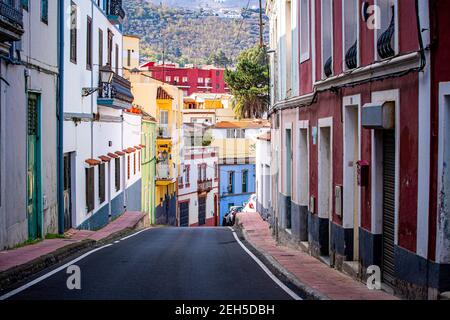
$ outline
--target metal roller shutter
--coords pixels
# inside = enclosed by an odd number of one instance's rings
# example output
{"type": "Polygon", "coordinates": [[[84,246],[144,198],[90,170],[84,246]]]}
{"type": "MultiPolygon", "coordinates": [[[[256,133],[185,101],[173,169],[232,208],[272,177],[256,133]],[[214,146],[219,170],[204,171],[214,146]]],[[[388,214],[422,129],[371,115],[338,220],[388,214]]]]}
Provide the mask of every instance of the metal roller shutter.
{"type": "Polygon", "coordinates": [[[206,223],[206,197],[199,197],[198,204],[199,202],[199,222],[199,226],[205,225],[206,223]]]}
{"type": "Polygon", "coordinates": [[[395,132],[392,130],[384,132],[383,143],[383,237],[382,271],[384,283],[393,284],[394,280],[394,252],[395,230],[395,156],[396,152],[395,145],[395,132]]]}
{"type": "Polygon", "coordinates": [[[183,203],[180,203],[180,227],[188,227],[189,225],[189,203],[187,202],[183,203]]]}

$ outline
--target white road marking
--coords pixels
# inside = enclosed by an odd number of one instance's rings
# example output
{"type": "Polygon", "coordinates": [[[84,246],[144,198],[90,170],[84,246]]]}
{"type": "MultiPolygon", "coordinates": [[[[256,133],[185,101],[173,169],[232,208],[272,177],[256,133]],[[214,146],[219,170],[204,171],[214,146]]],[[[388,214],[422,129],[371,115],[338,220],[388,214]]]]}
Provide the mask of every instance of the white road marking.
{"type": "Polygon", "coordinates": [[[152,228],[147,228],[145,229],[144,229],[140,231],[128,236],[121,239],[119,240],[122,241],[123,241],[138,235],[139,234],[152,228]]]}
{"type": "Polygon", "coordinates": [[[1,296],[0,295],[0,300],[5,300],[21,292],[42,281],[63,270],[68,268],[70,266],[92,254],[105,248],[112,246],[112,244],[109,244],[98,248],[86,253],[81,256],[50,272],[24,285],[16,289],[1,296]]]}
{"type": "Polygon", "coordinates": [[[299,296],[279,280],[262,262],[247,248],[245,246],[240,240],[237,235],[235,231],[230,227],[230,230],[232,230],[233,235],[236,240],[245,252],[252,258],[269,277],[283,290],[295,300],[302,300],[299,296]]]}
{"type": "MultiPolygon", "coordinates": [[[[46,279],[59,272],[80,261],[90,255],[96,252],[108,247],[113,246],[113,244],[109,244],[88,252],[77,258],[58,268],[20,287],[12,291],[0,296],[0,300],[5,300],[17,294],[46,279]]],[[[151,228],[147,228],[128,236],[123,238],[119,241],[115,241],[114,243],[118,243],[122,241],[126,240],[139,234],[151,228]]]]}

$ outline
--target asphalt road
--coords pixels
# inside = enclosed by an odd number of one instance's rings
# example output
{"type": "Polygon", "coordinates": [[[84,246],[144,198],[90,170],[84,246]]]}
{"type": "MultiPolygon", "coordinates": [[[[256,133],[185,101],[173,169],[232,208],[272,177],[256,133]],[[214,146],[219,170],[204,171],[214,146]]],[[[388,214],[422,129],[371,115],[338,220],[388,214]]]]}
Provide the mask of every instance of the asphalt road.
{"type": "MultiPolygon", "coordinates": [[[[231,230],[227,228],[157,228],[148,230],[93,253],[75,263],[81,269],[81,290],[68,290],[66,283],[69,276],[64,269],[14,295],[10,299],[28,300],[67,299],[109,299],[208,300],[282,300],[291,298],[283,289],[274,282],[242,248],[235,239],[231,230]]],[[[48,270],[38,276],[44,275],[52,270],[48,270]]]]}

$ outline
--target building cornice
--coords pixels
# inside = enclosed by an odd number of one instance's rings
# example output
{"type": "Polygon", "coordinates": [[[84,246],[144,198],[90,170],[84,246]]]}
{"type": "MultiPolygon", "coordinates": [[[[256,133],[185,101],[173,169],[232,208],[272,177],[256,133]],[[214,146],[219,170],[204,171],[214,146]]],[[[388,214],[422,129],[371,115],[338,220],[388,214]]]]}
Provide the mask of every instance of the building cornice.
{"type": "Polygon", "coordinates": [[[310,105],[313,103],[317,93],[345,86],[356,86],[366,82],[384,77],[393,76],[416,68],[420,68],[421,56],[420,52],[414,52],[403,55],[394,57],[394,58],[378,62],[330,77],[326,79],[315,82],[313,86],[313,92],[304,95],[291,98],[275,103],[269,112],[269,115],[279,110],[305,106],[310,105]]]}

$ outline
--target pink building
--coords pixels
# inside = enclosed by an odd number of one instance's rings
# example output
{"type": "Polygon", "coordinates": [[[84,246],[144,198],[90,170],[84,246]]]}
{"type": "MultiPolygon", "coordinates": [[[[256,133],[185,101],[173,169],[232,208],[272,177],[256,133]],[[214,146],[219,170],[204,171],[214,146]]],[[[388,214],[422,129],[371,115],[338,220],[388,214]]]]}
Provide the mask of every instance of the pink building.
{"type": "Polygon", "coordinates": [[[271,141],[273,158],[271,168],[273,190],[272,217],[277,218],[280,237],[295,240],[312,254],[331,266],[364,280],[367,276],[367,268],[375,265],[381,268],[382,282],[400,295],[418,298],[436,298],[439,292],[450,290],[450,175],[445,169],[450,160],[450,72],[447,60],[450,55],[449,30],[444,27],[445,15],[450,9],[447,1],[354,0],[342,1],[320,0],[268,0],[267,10],[271,23],[272,107],[269,113],[272,121],[271,141]],[[378,20],[373,17],[373,8],[380,13],[378,20]]]}
{"type": "Polygon", "coordinates": [[[205,67],[179,67],[174,64],[158,64],[155,62],[148,62],[141,66],[141,70],[149,71],[153,78],[175,86],[184,91],[186,97],[194,93],[217,93],[222,94],[229,93],[229,90],[224,80],[224,69],[209,66],[205,67]]]}

